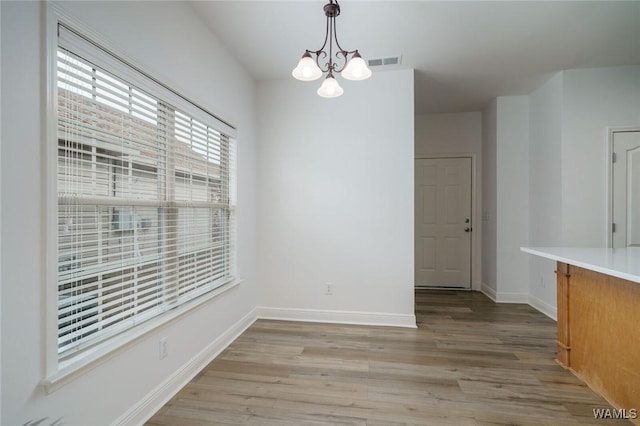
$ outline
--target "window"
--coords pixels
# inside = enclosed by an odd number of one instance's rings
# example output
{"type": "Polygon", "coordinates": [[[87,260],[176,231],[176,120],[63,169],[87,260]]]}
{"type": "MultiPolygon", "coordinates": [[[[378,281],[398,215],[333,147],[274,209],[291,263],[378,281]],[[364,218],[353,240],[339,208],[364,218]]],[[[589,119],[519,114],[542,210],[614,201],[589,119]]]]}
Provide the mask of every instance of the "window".
{"type": "Polygon", "coordinates": [[[63,359],[233,281],[235,274],[235,150],[234,129],[64,26],[60,24],[57,54],[57,201],[58,208],[57,263],[58,356],[63,359]]]}

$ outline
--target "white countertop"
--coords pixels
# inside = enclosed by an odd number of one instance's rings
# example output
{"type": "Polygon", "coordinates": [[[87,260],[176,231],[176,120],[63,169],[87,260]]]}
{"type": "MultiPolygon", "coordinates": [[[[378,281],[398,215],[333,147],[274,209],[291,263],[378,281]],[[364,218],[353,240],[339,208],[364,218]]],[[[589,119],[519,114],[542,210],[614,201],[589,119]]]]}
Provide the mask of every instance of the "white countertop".
{"type": "Polygon", "coordinates": [[[611,248],[581,248],[559,247],[522,247],[521,250],[527,253],[591,270],[612,276],[635,282],[640,284],[640,248],[613,249],[611,248]]]}

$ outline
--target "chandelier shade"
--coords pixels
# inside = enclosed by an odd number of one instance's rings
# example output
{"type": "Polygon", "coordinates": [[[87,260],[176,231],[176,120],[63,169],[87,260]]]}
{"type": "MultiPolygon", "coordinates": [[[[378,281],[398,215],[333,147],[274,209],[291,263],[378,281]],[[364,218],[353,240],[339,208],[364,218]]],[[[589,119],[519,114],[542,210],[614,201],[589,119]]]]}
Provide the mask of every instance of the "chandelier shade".
{"type": "Polygon", "coordinates": [[[372,74],[365,61],[357,50],[348,51],[342,48],[338,42],[336,30],[336,18],[340,13],[340,7],[337,0],[331,0],[323,7],[327,20],[327,24],[324,42],[321,48],[317,50],[306,50],[299,62],[292,72],[293,77],[302,81],[312,81],[319,78],[326,72],[327,76],[317,91],[318,96],[329,98],[341,96],[344,92],[333,75],[340,74],[347,80],[363,80],[369,78],[372,74]],[[336,49],[334,53],[334,42],[336,49]]]}
{"type": "Polygon", "coordinates": [[[322,70],[321,70],[308,52],[305,53],[294,70],[292,72],[293,77],[299,80],[304,81],[313,81],[319,79],[322,75],[322,70]]]}
{"type": "Polygon", "coordinates": [[[344,69],[341,74],[345,79],[358,81],[363,80],[369,78],[372,74],[371,70],[367,66],[364,60],[356,50],[353,56],[344,69]]]}
{"type": "Polygon", "coordinates": [[[326,98],[330,98],[337,97],[343,94],[344,90],[339,84],[330,72],[330,75],[329,73],[319,89],[317,90],[317,94],[322,97],[326,98]]]}

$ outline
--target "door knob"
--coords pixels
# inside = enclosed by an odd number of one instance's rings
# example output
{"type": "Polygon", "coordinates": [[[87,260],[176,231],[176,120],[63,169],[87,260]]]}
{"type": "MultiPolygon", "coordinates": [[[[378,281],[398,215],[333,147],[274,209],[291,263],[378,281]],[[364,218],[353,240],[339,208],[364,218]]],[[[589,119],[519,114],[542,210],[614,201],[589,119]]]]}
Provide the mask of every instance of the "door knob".
{"type": "Polygon", "coordinates": [[[469,217],[468,219],[467,217],[464,222],[465,223],[469,223],[470,221],[469,217]]]}
{"type": "Polygon", "coordinates": [[[472,230],[473,229],[469,227],[465,227],[464,230],[466,232],[471,232],[472,230]]]}

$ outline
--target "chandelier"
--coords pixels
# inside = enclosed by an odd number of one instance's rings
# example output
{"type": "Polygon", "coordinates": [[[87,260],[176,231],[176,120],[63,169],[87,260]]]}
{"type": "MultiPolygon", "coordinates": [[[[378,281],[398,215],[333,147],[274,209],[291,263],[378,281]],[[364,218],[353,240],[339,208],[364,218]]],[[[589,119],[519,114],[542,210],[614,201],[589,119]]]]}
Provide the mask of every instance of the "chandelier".
{"type": "Polygon", "coordinates": [[[293,77],[302,81],[312,81],[319,78],[326,72],[327,76],[317,92],[319,96],[327,98],[339,97],[344,91],[335,78],[334,73],[342,75],[347,80],[363,80],[369,78],[372,73],[357,50],[347,51],[340,46],[337,38],[336,25],[336,18],[340,13],[340,7],[337,0],[331,0],[324,7],[324,11],[327,18],[327,24],[324,42],[320,50],[306,50],[296,67],[292,72],[293,77]],[[323,68],[320,62],[328,59],[323,68]],[[334,62],[334,41],[336,49],[334,62]],[[328,42],[328,54],[325,50],[328,42]]]}

